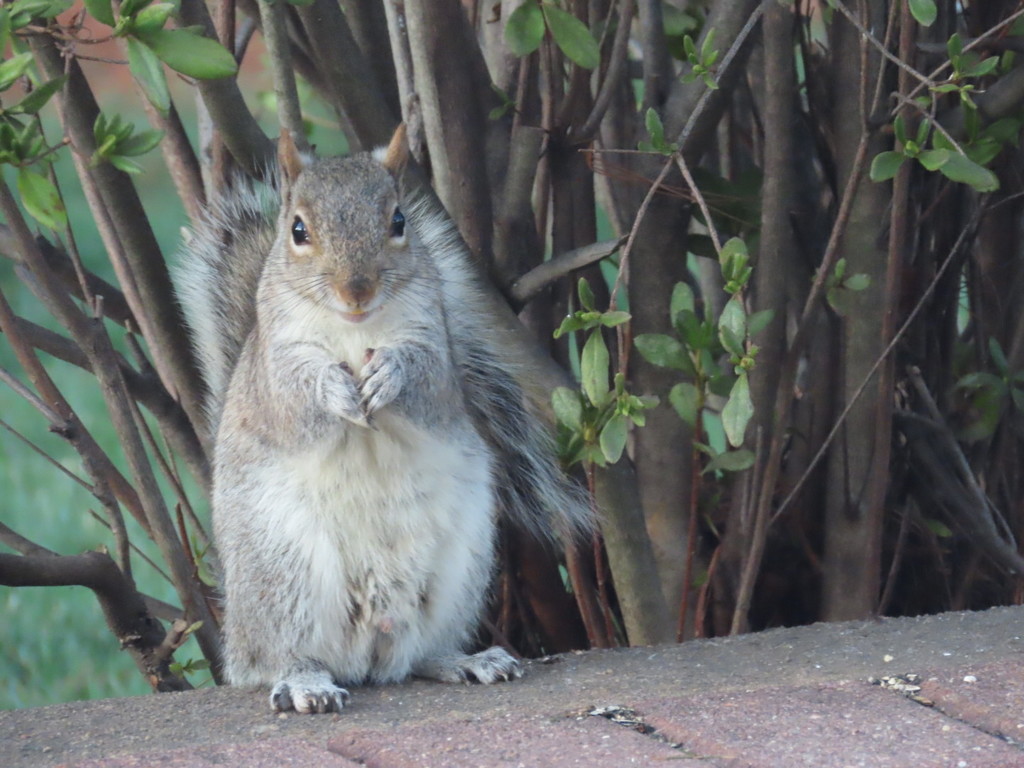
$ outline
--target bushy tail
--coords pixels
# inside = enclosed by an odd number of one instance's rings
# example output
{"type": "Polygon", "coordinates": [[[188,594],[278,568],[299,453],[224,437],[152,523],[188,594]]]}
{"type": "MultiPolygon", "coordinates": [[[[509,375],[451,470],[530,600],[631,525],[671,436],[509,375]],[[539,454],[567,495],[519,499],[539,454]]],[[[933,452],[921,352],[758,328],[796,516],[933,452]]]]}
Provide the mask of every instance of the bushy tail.
{"type": "Polygon", "coordinates": [[[206,390],[204,402],[210,434],[215,435],[228,385],[246,338],[255,325],[255,297],[264,262],[274,242],[277,212],[280,204],[276,185],[259,184],[239,177],[231,191],[206,209],[203,221],[188,234],[175,273],[175,283],[205,382],[206,390]]]}
{"type": "Polygon", "coordinates": [[[595,522],[587,495],[579,485],[568,478],[558,465],[553,441],[542,420],[530,406],[493,326],[481,289],[475,281],[469,256],[446,216],[435,211],[429,201],[420,199],[412,207],[412,220],[429,253],[434,256],[445,284],[444,292],[453,350],[463,381],[469,411],[478,429],[496,454],[496,488],[502,513],[512,523],[543,539],[558,539],[567,542],[593,530],[595,522]]]}

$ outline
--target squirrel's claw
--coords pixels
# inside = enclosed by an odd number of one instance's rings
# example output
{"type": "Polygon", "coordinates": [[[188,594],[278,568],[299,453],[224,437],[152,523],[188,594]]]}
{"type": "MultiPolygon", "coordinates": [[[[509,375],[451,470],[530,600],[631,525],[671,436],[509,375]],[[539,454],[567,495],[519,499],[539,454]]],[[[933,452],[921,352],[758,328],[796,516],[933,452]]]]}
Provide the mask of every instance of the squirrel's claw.
{"type": "Polygon", "coordinates": [[[329,712],[340,712],[351,698],[348,691],[330,682],[319,684],[301,684],[284,680],[277,683],[271,692],[270,701],[273,711],[282,712],[294,709],[298,714],[321,714],[329,712]]]}
{"type": "Polygon", "coordinates": [[[374,350],[367,350],[367,362],[362,372],[361,393],[361,405],[368,417],[394,401],[401,390],[404,377],[401,356],[392,352],[388,347],[374,350]]]}

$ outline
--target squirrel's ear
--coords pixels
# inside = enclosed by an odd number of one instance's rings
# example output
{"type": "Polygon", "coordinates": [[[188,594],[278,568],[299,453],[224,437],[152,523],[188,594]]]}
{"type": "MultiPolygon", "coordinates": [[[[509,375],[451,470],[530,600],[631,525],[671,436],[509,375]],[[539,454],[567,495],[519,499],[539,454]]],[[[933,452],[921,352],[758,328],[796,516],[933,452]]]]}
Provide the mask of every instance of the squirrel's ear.
{"type": "Polygon", "coordinates": [[[400,175],[406,166],[409,156],[409,150],[406,137],[407,133],[404,121],[398,125],[386,149],[378,149],[374,154],[384,167],[396,176],[400,175]]]}
{"type": "Polygon", "coordinates": [[[278,142],[278,159],[283,185],[286,189],[292,185],[305,166],[305,162],[297,148],[290,131],[282,128],[278,142]]]}

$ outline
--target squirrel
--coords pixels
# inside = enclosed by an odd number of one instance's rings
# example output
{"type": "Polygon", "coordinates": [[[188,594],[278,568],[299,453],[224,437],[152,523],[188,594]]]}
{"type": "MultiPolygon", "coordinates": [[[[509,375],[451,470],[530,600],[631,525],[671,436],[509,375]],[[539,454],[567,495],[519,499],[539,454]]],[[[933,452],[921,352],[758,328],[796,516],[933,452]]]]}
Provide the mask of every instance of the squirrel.
{"type": "Polygon", "coordinates": [[[448,682],[492,682],[521,676],[521,664],[501,646],[466,654],[487,601],[501,517],[543,538],[569,540],[592,527],[590,505],[558,466],[547,430],[527,404],[513,364],[504,358],[467,253],[450,222],[427,201],[404,194],[399,181],[409,154],[402,125],[386,149],[342,158],[312,159],[300,155],[286,130],[281,133],[275,182],[268,187],[242,182],[211,207],[189,238],[178,271],[178,291],[206,385],[205,404],[213,447],[212,514],[224,582],[224,678],[239,686],[270,686],[273,711],[339,712],[350,698],[345,685],[401,681],[412,675],[448,682]]]}

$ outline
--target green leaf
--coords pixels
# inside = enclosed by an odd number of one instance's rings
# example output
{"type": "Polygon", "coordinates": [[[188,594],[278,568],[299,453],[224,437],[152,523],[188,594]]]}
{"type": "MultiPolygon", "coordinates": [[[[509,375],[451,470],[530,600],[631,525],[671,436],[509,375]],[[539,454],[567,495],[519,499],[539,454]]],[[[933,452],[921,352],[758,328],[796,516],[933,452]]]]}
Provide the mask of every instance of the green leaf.
{"type": "Polygon", "coordinates": [[[33,57],[31,53],[26,52],[13,56],[0,64],[0,91],[5,91],[13,85],[16,80],[24,74],[31,63],[32,63],[33,57]]]}
{"type": "Polygon", "coordinates": [[[46,227],[55,230],[63,230],[67,223],[67,218],[63,203],[56,188],[47,177],[28,168],[23,167],[18,170],[16,186],[23,204],[30,215],[46,227]]]}
{"type": "Polygon", "coordinates": [[[996,55],[982,60],[972,63],[962,71],[962,75],[966,77],[982,77],[988,75],[998,67],[999,59],[996,55]]]}
{"type": "Polygon", "coordinates": [[[770,309],[765,309],[751,314],[747,319],[747,331],[749,336],[753,336],[764,330],[771,322],[774,316],[774,310],[770,309]]]}
{"type": "Polygon", "coordinates": [[[931,26],[937,18],[937,8],[934,0],[909,0],[909,9],[915,20],[921,25],[927,27],[931,26]]]}
{"type": "Polygon", "coordinates": [[[713,28],[709,28],[701,47],[700,59],[702,64],[706,66],[711,66],[717,58],[718,51],[713,47],[716,30],[713,28]]]}
{"type": "Polygon", "coordinates": [[[955,384],[955,388],[962,389],[976,389],[987,388],[998,391],[1004,387],[1005,383],[1001,378],[993,374],[984,371],[967,374],[960,378],[955,384]]]}
{"type": "Polygon", "coordinates": [[[150,103],[162,114],[167,114],[171,103],[169,90],[163,65],[153,50],[139,40],[131,37],[126,39],[129,67],[130,71],[140,86],[150,103]]]}
{"type": "Polygon", "coordinates": [[[591,332],[581,354],[581,373],[583,389],[591,403],[598,407],[603,406],[607,401],[610,390],[608,381],[609,377],[610,357],[600,330],[591,332]]]}
{"type": "Polygon", "coordinates": [[[142,34],[158,30],[162,28],[172,13],[176,11],[175,3],[160,2],[147,5],[135,15],[132,25],[135,34],[142,34]]]}
{"type": "Polygon", "coordinates": [[[723,277],[727,280],[735,279],[736,274],[745,266],[748,260],[748,252],[746,244],[741,238],[733,237],[724,243],[719,257],[722,268],[723,277]]]}
{"type": "Polygon", "coordinates": [[[902,146],[907,143],[906,124],[902,115],[898,115],[893,122],[894,135],[897,145],[902,146]]]}
{"type": "Polygon", "coordinates": [[[960,57],[963,51],[963,43],[958,33],[954,33],[947,42],[947,52],[951,60],[960,57]]]}
{"type": "Polygon", "coordinates": [[[861,291],[866,289],[870,284],[871,279],[869,275],[865,273],[858,273],[853,275],[852,275],[843,282],[842,287],[851,291],[861,291]]]}
{"type": "Polygon", "coordinates": [[[136,156],[144,154],[158,146],[164,135],[163,131],[155,130],[146,130],[133,135],[118,144],[117,149],[117,154],[124,156],[136,156]]]}
{"type": "Polygon", "coordinates": [[[119,155],[109,155],[106,159],[116,168],[121,171],[133,175],[141,173],[143,169],[140,165],[131,160],[126,157],[119,155]]]}
{"type": "Polygon", "coordinates": [[[85,4],[85,8],[93,18],[109,27],[113,27],[116,23],[114,16],[114,10],[111,6],[111,0],[84,0],[85,4]]]}
{"type": "Polygon", "coordinates": [[[647,110],[645,117],[645,126],[651,139],[652,146],[657,149],[664,147],[665,143],[663,124],[657,110],[652,107],[647,110]]]}
{"type": "Polygon", "coordinates": [[[999,188],[999,180],[993,172],[979,165],[963,155],[954,153],[950,155],[948,161],[939,168],[940,172],[952,181],[967,184],[980,192],[993,192],[999,188]]]}
{"type": "Polygon", "coordinates": [[[685,282],[678,282],[673,289],[670,301],[670,319],[674,324],[679,313],[685,310],[691,312],[695,312],[695,300],[694,293],[690,285],[685,282]]]}
{"type": "Polygon", "coordinates": [[[599,444],[602,452],[608,463],[616,463],[620,458],[625,447],[628,433],[628,422],[625,416],[618,414],[614,414],[600,431],[599,444]]]}
{"type": "Polygon", "coordinates": [[[3,51],[6,47],[10,37],[11,29],[11,19],[9,10],[6,8],[0,8],[0,51],[3,51]]]}
{"type": "Polygon", "coordinates": [[[64,84],[67,78],[66,76],[60,76],[36,88],[14,107],[9,110],[32,115],[36,114],[64,84]]]}
{"type": "Polygon", "coordinates": [[[946,525],[940,521],[933,518],[923,518],[923,521],[926,527],[935,535],[940,538],[953,538],[953,531],[946,525]]]}
{"type": "Polygon", "coordinates": [[[553,5],[543,4],[542,8],[548,27],[558,46],[567,57],[583,69],[595,69],[601,61],[598,43],[586,25],[574,16],[553,5]]]}
{"type": "Polygon", "coordinates": [[[232,54],[215,40],[192,33],[183,29],[162,29],[138,34],[137,37],[149,47],[160,59],[177,72],[199,79],[215,79],[234,75],[237,71],[237,65],[232,54]]]}
{"type": "Polygon", "coordinates": [[[735,296],[726,303],[719,319],[718,327],[720,340],[724,348],[731,354],[737,357],[741,357],[745,354],[744,343],[746,336],[746,313],[739,298],[735,296]]]}
{"type": "Polygon", "coordinates": [[[639,334],[634,339],[634,345],[646,361],[658,366],[693,373],[693,366],[692,361],[681,343],[673,337],[665,334],[639,334]]]}
{"type": "Polygon", "coordinates": [[[721,416],[724,430],[729,444],[735,447],[742,445],[746,429],[754,413],[754,408],[750,394],[748,377],[746,371],[742,371],[737,378],[730,392],[729,399],[722,411],[721,416]]]}
{"type": "MultiPolygon", "coordinates": [[[[915,138],[915,142],[919,147],[924,145],[931,130],[931,122],[926,118],[921,120],[920,124],[919,124],[915,138]]],[[[941,131],[937,133],[941,135],[941,131]]]]}
{"type": "Polygon", "coordinates": [[[753,466],[755,459],[754,453],[746,449],[737,449],[739,450],[727,451],[720,454],[713,456],[703,470],[702,474],[714,471],[736,472],[745,470],[753,466]]]}
{"type": "Polygon", "coordinates": [[[505,41],[512,53],[517,56],[527,56],[538,48],[543,39],[545,28],[544,17],[536,0],[526,0],[510,14],[507,20],[504,32],[505,41]]]}
{"type": "Polygon", "coordinates": [[[563,387],[557,387],[552,394],[552,406],[558,422],[575,431],[579,431],[582,427],[583,408],[578,391],[563,387]]]}
{"type": "Polygon", "coordinates": [[[606,327],[614,327],[628,322],[631,318],[630,313],[623,311],[609,311],[601,314],[601,324],[606,327]]]}
{"type": "Polygon", "coordinates": [[[581,305],[584,309],[591,311],[595,311],[596,300],[588,281],[584,278],[580,278],[578,282],[578,294],[581,305]]]}
{"type": "Polygon", "coordinates": [[[691,426],[695,426],[702,399],[700,392],[694,384],[687,382],[682,382],[673,386],[669,393],[669,401],[682,420],[691,426]]]}
{"type": "Polygon", "coordinates": [[[886,151],[880,153],[874,157],[870,166],[869,177],[872,181],[879,182],[893,178],[896,174],[903,163],[907,159],[904,154],[894,151],[886,151]]]}
{"type": "Polygon", "coordinates": [[[34,18],[52,18],[70,7],[70,0],[18,0],[9,6],[11,26],[15,29],[19,29],[29,24],[34,18]]]}
{"type": "Polygon", "coordinates": [[[947,149],[941,148],[939,149],[925,150],[919,153],[916,158],[921,164],[925,168],[930,171],[934,171],[938,170],[949,161],[950,157],[955,153],[947,149]]]}

